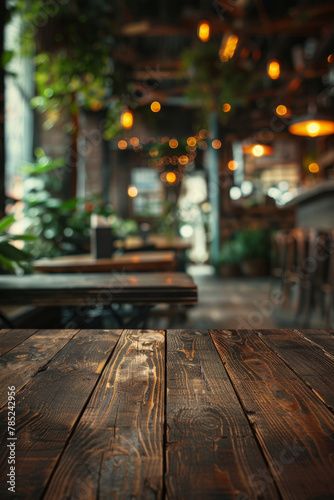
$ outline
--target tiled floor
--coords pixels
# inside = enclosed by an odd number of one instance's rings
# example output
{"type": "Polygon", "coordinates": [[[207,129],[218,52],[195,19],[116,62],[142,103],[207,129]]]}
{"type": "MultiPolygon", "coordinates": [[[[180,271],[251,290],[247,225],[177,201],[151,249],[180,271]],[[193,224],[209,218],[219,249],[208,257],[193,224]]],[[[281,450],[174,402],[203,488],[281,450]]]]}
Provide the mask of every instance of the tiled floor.
{"type": "Polygon", "coordinates": [[[198,267],[192,266],[187,271],[191,274],[198,287],[198,304],[187,310],[186,317],[174,314],[171,319],[171,325],[166,324],[166,318],[160,318],[153,315],[149,323],[150,328],[164,328],[168,327],[179,328],[213,329],[222,328],[277,328],[274,318],[274,305],[269,299],[270,285],[269,278],[223,278],[213,275],[211,270],[208,266],[198,267]]]}

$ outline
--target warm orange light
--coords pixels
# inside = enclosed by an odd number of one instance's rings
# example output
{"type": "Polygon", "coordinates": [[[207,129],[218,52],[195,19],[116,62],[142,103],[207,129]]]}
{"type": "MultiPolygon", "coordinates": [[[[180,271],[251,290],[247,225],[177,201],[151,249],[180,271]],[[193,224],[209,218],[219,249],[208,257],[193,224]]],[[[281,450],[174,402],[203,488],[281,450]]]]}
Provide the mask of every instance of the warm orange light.
{"type": "Polygon", "coordinates": [[[238,36],[231,34],[230,35],[226,35],[223,37],[221,45],[219,51],[219,57],[221,62],[226,62],[233,57],[239,40],[238,36]]]}
{"type": "Polygon", "coordinates": [[[208,136],[208,131],[204,129],[202,129],[201,131],[200,129],[199,136],[202,139],[206,139],[208,136]]]}
{"type": "Polygon", "coordinates": [[[127,148],[127,142],[124,140],[120,140],[118,143],[118,145],[119,149],[123,150],[127,148]]]}
{"type": "Polygon", "coordinates": [[[273,147],[268,145],[260,144],[256,144],[252,143],[254,144],[247,144],[243,145],[242,150],[244,154],[248,154],[257,157],[265,156],[270,155],[273,153],[273,147]]]}
{"type": "Polygon", "coordinates": [[[286,115],[288,111],[287,107],[283,105],[280,105],[276,107],[276,113],[281,116],[285,116],[286,115]]]}
{"type": "Polygon", "coordinates": [[[273,60],[269,62],[267,70],[268,75],[271,79],[275,80],[279,78],[280,74],[280,65],[278,61],[277,60],[273,60]]]}
{"type": "Polygon", "coordinates": [[[202,42],[207,42],[210,38],[210,26],[208,22],[206,21],[201,21],[198,27],[198,36],[202,42]]]}
{"type": "Polygon", "coordinates": [[[169,144],[170,148],[174,149],[178,147],[178,141],[175,139],[171,139],[169,142],[169,144]]]}
{"type": "Polygon", "coordinates": [[[236,170],[238,167],[238,163],[236,161],[232,160],[231,159],[228,163],[228,168],[232,171],[236,170]]]}
{"type": "Polygon", "coordinates": [[[329,63],[333,63],[334,59],[334,54],[330,54],[327,59],[327,60],[329,63]]]}
{"type": "Polygon", "coordinates": [[[187,142],[188,146],[192,147],[196,146],[196,139],[193,137],[189,137],[187,140],[187,142]]]}
{"type": "Polygon", "coordinates": [[[183,155],[179,157],[179,162],[181,165],[185,165],[187,164],[189,160],[187,156],[185,155],[183,155]]]}
{"type": "Polygon", "coordinates": [[[226,102],[223,106],[223,111],[225,112],[229,112],[231,109],[231,105],[227,103],[226,102]]]}
{"type": "Polygon", "coordinates": [[[128,111],[124,111],[121,116],[121,123],[123,127],[127,129],[131,129],[133,125],[133,115],[132,111],[126,110],[128,111]]]}
{"type": "Polygon", "coordinates": [[[166,180],[170,183],[174,183],[176,180],[176,176],[174,172],[168,172],[166,175],[166,180]]]}
{"type": "Polygon", "coordinates": [[[161,143],[162,143],[165,144],[163,143],[169,142],[170,138],[168,136],[164,136],[163,138],[162,136],[161,143]]]}
{"type": "Polygon", "coordinates": [[[302,136],[315,137],[319,136],[330,135],[334,133],[334,122],[329,120],[322,119],[320,120],[307,120],[294,123],[290,125],[289,130],[291,134],[302,136]]]}
{"type": "Polygon", "coordinates": [[[153,101],[155,102],[152,102],[151,106],[151,110],[154,112],[159,112],[161,109],[161,104],[157,101],[153,101]]]}
{"type": "Polygon", "coordinates": [[[130,143],[133,147],[137,147],[138,146],[140,141],[139,140],[137,137],[133,137],[130,139],[130,143]]]}
{"type": "Polygon", "coordinates": [[[263,156],[264,152],[264,150],[263,146],[259,145],[255,145],[252,150],[252,152],[254,156],[259,157],[263,156]]]}
{"type": "Polygon", "coordinates": [[[212,142],[212,146],[214,149],[218,149],[221,148],[222,144],[220,140],[213,140],[212,142]]]}
{"type": "Polygon", "coordinates": [[[138,189],[134,186],[130,186],[128,189],[128,195],[133,198],[137,196],[138,194],[138,189]]]}
{"type": "Polygon", "coordinates": [[[309,171],[313,173],[315,173],[319,172],[319,165],[316,163],[315,162],[311,163],[308,167],[309,171]]]}

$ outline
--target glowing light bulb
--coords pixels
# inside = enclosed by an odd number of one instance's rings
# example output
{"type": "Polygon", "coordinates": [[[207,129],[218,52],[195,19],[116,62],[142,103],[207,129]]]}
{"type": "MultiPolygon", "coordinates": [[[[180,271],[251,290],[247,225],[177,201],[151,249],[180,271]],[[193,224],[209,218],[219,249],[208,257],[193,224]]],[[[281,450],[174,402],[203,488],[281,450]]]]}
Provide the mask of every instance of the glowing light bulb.
{"type": "Polygon", "coordinates": [[[133,137],[130,139],[130,143],[133,147],[137,147],[138,146],[140,141],[139,140],[137,137],[133,137]]]}
{"type": "Polygon", "coordinates": [[[310,164],[308,168],[311,173],[315,173],[319,172],[319,165],[316,163],[314,162],[310,164]]]}
{"type": "Polygon", "coordinates": [[[281,116],[285,116],[286,115],[288,111],[287,107],[283,105],[278,105],[276,109],[276,113],[281,116]]]}
{"type": "Polygon", "coordinates": [[[175,139],[171,139],[169,142],[169,146],[173,149],[177,148],[178,146],[178,141],[175,139]]]}
{"type": "Polygon", "coordinates": [[[193,137],[189,137],[187,140],[187,142],[188,146],[192,147],[196,146],[196,139],[193,137]]]}
{"type": "Polygon", "coordinates": [[[210,26],[208,22],[206,21],[201,21],[198,27],[198,36],[202,42],[207,42],[210,38],[210,26]]]}
{"type": "Polygon", "coordinates": [[[120,140],[118,143],[118,145],[119,149],[123,150],[127,148],[127,142],[124,140],[120,140]]]}
{"type": "Polygon", "coordinates": [[[134,186],[130,186],[128,189],[128,195],[133,198],[137,196],[138,194],[138,189],[134,186]]]}
{"type": "Polygon", "coordinates": [[[212,141],[212,146],[214,149],[218,149],[221,148],[222,144],[220,140],[216,140],[212,141]]]}
{"type": "Polygon", "coordinates": [[[166,175],[166,180],[170,183],[174,183],[176,180],[176,176],[174,172],[168,172],[166,175]]]}
{"type": "Polygon", "coordinates": [[[316,136],[318,133],[320,129],[320,127],[319,123],[315,122],[310,122],[306,127],[308,132],[310,136],[316,136]]]}
{"type": "Polygon", "coordinates": [[[260,157],[264,154],[264,150],[263,146],[259,145],[255,145],[252,149],[253,156],[260,157]]]}
{"type": "Polygon", "coordinates": [[[153,101],[155,102],[152,102],[151,106],[151,110],[154,112],[159,112],[161,109],[161,104],[157,101],[153,101]]]}
{"type": "Polygon", "coordinates": [[[277,60],[273,60],[269,62],[267,71],[270,78],[274,80],[279,78],[280,74],[280,65],[278,61],[277,60]]]}
{"type": "Polygon", "coordinates": [[[237,169],[238,167],[238,165],[236,161],[232,160],[231,159],[228,163],[228,166],[229,170],[233,171],[237,169]]]}
{"type": "Polygon", "coordinates": [[[127,129],[131,129],[133,125],[133,114],[131,111],[127,110],[128,111],[124,111],[121,116],[121,123],[123,127],[127,129]]]}

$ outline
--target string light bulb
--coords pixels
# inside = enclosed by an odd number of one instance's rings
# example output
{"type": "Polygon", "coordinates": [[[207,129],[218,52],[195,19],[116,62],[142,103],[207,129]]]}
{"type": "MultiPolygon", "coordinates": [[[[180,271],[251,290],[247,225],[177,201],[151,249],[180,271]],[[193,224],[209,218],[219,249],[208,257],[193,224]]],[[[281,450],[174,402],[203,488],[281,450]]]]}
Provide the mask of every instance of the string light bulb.
{"type": "Polygon", "coordinates": [[[274,80],[278,79],[280,75],[280,64],[276,59],[274,60],[269,61],[267,68],[267,73],[270,78],[274,80]]]}
{"type": "Polygon", "coordinates": [[[122,126],[126,129],[131,129],[133,125],[133,115],[132,111],[128,110],[125,110],[121,115],[121,122],[122,126]]]}
{"type": "Polygon", "coordinates": [[[207,20],[206,22],[204,20],[200,22],[198,26],[198,36],[202,42],[206,42],[209,41],[210,37],[210,25],[207,20]]]}
{"type": "Polygon", "coordinates": [[[158,101],[154,101],[153,103],[152,101],[151,107],[150,105],[152,111],[156,113],[160,111],[161,109],[161,105],[158,101]]]}

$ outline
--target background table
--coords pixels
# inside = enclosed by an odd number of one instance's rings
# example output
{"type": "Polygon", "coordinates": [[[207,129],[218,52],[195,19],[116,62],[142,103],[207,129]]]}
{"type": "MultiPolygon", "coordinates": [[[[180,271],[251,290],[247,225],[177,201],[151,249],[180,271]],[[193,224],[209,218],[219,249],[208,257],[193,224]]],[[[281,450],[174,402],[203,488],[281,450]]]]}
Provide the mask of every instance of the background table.
{"type": "Polygon", "coordinates": [[[153,245],[157,250],[170,251],[184,251],[191,248],[192,244],[191,240],[178,237],[168,238],[162,235],[148,235],[144,242],[143,237],[137,236],[129,236],[124,240],[115,240],[115,248],[123,248],[129,250],[140,250],[141,247],[147,245],[153,245]]]}
{"type": "Polygon", "coordinates": [[[167,273],[121,273],[55,274],[12,276],[2,276],[0,283],[0,305],[25,305],[30,304],[38,306],[52,305],[57,306],[72,306],[86,304],[110,305],[110,303],[139,305],[174,304],[185,304],[192,305],[197,303],[197,288],[191,277],[185,273],[173,272],[167,273]]]}
{"type": "Polygon", "coordinates": [[[155,252],[137,252],[129,254],[114,256],[109,259],[96,259],[91,254],[64,256],[56,257],[52,259],[41,259],[34,262],[32,267],[37,271],[52,273],[81,272],[97,272],[120,271],[132,272],[149,271],[172,271],[176,266],[175,255],[173,251],[165,252],[155,252]]]}
{"type": "Polygon", "coordinates": [[[5,330],[0,333],[1,392],[0,397],[0,431],[2,451],[0,458],[0,498],[11,498],[6,484],[8,469],[7,386],[16,386],[16,498],[51,499],[164,498],[165,492],[169,499],[302,499],[331,499],[334,488],[333,461],[334,439],[334,335],[329,331],[136,331],[111,331],[67,330],[49,331],[5,330]]]}

